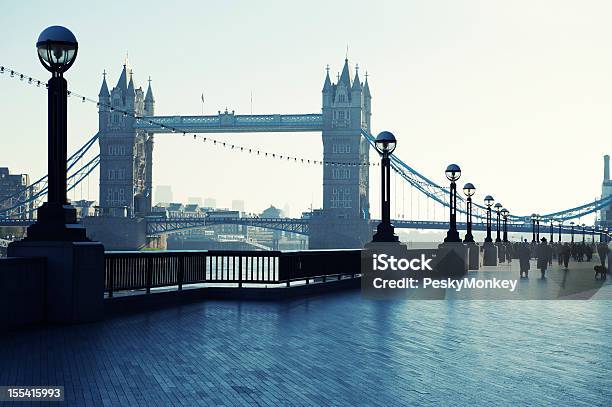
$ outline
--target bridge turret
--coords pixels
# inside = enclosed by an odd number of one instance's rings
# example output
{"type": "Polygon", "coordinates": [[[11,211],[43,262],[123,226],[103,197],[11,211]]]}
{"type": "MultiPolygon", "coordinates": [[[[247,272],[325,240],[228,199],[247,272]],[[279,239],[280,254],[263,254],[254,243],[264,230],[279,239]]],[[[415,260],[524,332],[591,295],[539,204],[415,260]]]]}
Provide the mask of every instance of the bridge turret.
{"type": "Polygon", "coordinates": [[[110,95],[107,84],[106,79],[106,73],[104,70],[103,75],[103,79],[100,91],[98,96],[99,118],[99,131],[105,130],[108,126],[110,118],[110,95]]]}
{"type": "Polygon", "coordinates": [[[149,76],[148,82],[148,86],[146,94],[144,101],[144,112],[145,116],[154,116],[154,106],[155,102],[152,89],[151,83],[151,79],[149,76]]]}
{"type": "Polygon", "coordinates": [[[100,128],[99,138],[100,148],[100,189],[99,198],[101,211],[104,215],[121,216],[129,215],[142,216],[150,211],[151,170],[151,164],[153,144],[153,138],[142,130],[134,129],[135,120],[134,115],[142,116],[144,112],[145,96],[141,87],[136,88],[132,71],[125,62],[117,84],[110,92],[110,111],[100,112],[100,122],[107,125],[100,128]],[[104,119],[104,115],[108,115],[108,119],[104,119]]]}
{"type": "Polygon", "coordinates": [[[332,104],[333,93],[333,89],[329,75],[329,65],[327,65],[326,70],[326,77],[324,83],[324,85],[322,91],[322,103],[323,109],[327,108],[328,107],[332,104]]]}
{"type": "Polygon", "coordinates": [[[322,138],[324,146],[323,160],[328,164],[323,167],[323,209],[317,219],[313,219],[310,244],[310,248],[360,247],[367,241],[371,240],[371,231],[368,224],[370,216],[369,211],[368,163],[369,146],[361,131],[370,127],[365,122],[364,87],[357,72],[351,82],[348,59],[345,59],[343,68],[337,79],[337,83],[332,83],[327,74],[323,90],[323,125],[322,138]]]}
{"type": "Polygon", "coordinates": [[[134,84],[133,80],[133,76],[131,71],[130,69],[129,75],[129,79],[126,93],[125,104],[126,109],[130,112],[134,111],[136,93],[134,84]]]}
{"type": "Polygon", "coordinates": [[[372,97],[370,91],[368,80],[368,74],[366,70],[364,88],[363,86],[364,109],[366,126],[366,130],[370,133],[371,113],[371,101],[372,97]]]}

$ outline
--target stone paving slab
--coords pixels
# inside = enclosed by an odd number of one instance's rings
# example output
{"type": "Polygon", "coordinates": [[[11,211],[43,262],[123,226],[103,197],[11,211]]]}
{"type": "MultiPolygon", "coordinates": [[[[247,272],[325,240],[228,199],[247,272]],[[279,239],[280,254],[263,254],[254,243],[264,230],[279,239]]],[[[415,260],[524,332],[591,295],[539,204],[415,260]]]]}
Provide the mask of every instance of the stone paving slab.
{"type": "MultiPolygon", "coordinates": [[[[114,318],[100,323],[5,334],[0,339],[0,385],[65,385],[67,405],[148,406],[235,406],[244,405],[403,406],[408,405],[431,406],[607,406],[612,398],[612,300],[572,301],[371,301],[362,299],[359,290],[275,303],[228,301],[210,301],[153,312],[114,318]]],[[[513,275],[513,266],[499,266],[497,274],[513,275]]],[[[586,265],[569,265],[578,274],[586,265]]],[[[535,275],[526,284],[539,284],[535,275]]]]}

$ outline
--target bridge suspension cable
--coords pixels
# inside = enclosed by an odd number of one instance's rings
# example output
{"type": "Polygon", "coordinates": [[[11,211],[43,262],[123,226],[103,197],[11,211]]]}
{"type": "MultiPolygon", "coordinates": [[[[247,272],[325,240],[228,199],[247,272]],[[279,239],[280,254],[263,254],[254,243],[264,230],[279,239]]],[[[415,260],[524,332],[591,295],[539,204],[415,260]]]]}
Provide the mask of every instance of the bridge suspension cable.
{"type": "MultiPolygon", "coordinates": [[[[445,207],[449,206],[448,197],[449,193],[448,188],[439,185],[411,167],[395,155],[391,155],[391,164],[394,171],[422,194],[445,207]]],[[[353,167],[366,166],[379,166],[379,163],[346,162],[315,160],[284,154],[273,153],[212,138],[203,136],[193,133],[193,138],[232,150],[264,157],[297,163],[324,166],[353,167]]],[[[71,190],[82,182],[95,168],[99,163],[99,155],[77,169],[73,169],[77,162],[81,161],[85,154],[98,138],[97,133],[69,158],[68,170],[73,172],[69,176],[69,180],[74,180],[68,189],[71,190]]],[[[573,208],[548,214],[541,216],[562,221],[581,217],[598,211],[612,204],[612,196],[598,200],[573,208]]],[[[76,98],[83,103],[87,102],[108,108],[111,112],[116,111],[126,116],[131,116],[138,121],[146,121],[151,125],[176,133],[182,133],[185,137],[192,132],[175,127],[169,127],[150,118],[139,115],[134,111],[122,110],[100,102],[76,92],[68,90],[68,96],[76,98]]],[[[46,83],[34,77],[0,65],[0,75],[6,74],[9,78],[15,78],[25,83],[39,87],[44,84],[46,89],[46,83]]],[[[46,194],[46,186],[47,176],[43,176],[29,187],[29,191],[37,191],[26,201],[29,203],[41,198],[46,194]]],[[[486,208],[478,203],[474,203],[475,210],[473,216],[479,219],[484,219],[486,208]]],[[[525,215],[521,216],[511,214],[509,218],[515,221],[527,222],[531,216],[525,215]]],[[[459,212],[465,214],[465,199],[458,195],[459,212]]],[[[25,203],[21,202],[7,209],[0,210],[0,217],[19,206],[25,203]]],[[[374,137],[366,131],[361,132],[373,147],[374,137]]],[[[13,199],[29,192],[27,188],[6,199],[13,199]]],[[[0,206],[8,200],[0,201],[0,206]]]]}

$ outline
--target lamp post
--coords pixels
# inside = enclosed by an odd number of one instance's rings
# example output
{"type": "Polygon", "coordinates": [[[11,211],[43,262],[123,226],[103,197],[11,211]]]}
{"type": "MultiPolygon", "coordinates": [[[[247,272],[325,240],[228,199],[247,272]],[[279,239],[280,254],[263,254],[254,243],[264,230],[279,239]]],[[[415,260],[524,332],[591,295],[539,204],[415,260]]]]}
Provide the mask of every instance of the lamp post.
{"type": "Polygon", "coordinates": [[[399,237],[394,234],[394,229],[390,219],[390,198],[391,194],[390,169],[390,156],[396,148],[397,141],[395,137],[391,132],[383,131],[376,138],[375,143],[375,147],[381,156],[381,211],[382,217],[381,221],[377,227],[377,231],[373,237],[373,242],[397,242],[399,237]]]}
{"type": "Polygon", "coordinates": [[[536,214],[536,241],[539,242],[540,240],[540,215],[538,214],[536,214]]]}
{"type": "Polygon", "coordinates": [[[474,243],[474,240],[472,232],[472,197],[475,192],[475,186],[471,183],[466,183],[463,188],[463,191],[467,198],[467,206],[466,233],[465,237],[464,242],[469,243],[474,243]]]}
{"type": "Polygon", "coordinates": [[[508,215],[509,217],[509,211],[505,208],[504,207],[501,211],[501,213],[503,220],[503,242],[507,243],[508,242],[507,225],[508,215]]]}
{"type": "Polygon", "coordinates": [[[575,224],[572,220],[570,223],[570,224],[571,243],[574,243],[574,226],[575,224]]]}
{"type": "Polygon", "coordinates": [[[77,223],[76,212],[75,208],[68,204],[67,193],[67,82],[62,75],[73,65],[77,55],[78,44],[74,34],[65,27],[57,26],[52,26],[45,29],[40,35],[36,44],[38,57],[41,63],[52,75],[47,84],[48,90],[48,188],[47,201],[38,209],[36,222],[28,228],[26,240],[35,241],[86,241],[85,229],[77,223]]]}
{"type": "Polygon", "coordinates": [[[553,243],[554,241],[554,236],[553,223],[554,221],[551,217],[550,222],[550,243],[553,243]]]}
{"type": "Polygon", "coordinates": [[[536,242],[536,222],[537,216],[534,212],[531,216],[532,224],[532,242],[536,242]]]}
{"type": "Polygon", "coordinates": [[[85,228],[77,222],[76,209],[67,202],[67,102],[68,92],[67,83],[63,75],[75,61],[78,45],[75,36],[66,27],[52,26],[45,29],[40,35],[36,44],[38,57],[43,66],[52,73],[48,83],[48,190],[47,201],[38,209],[36,222],[27,229],[27,238],[11,243],[8,248],[8,257],[34,257],[45,258],[45,279],[42,283],[44,294],[45,321],[56,323],[77,323],[97,320],[103,317],[104,305],[105,273],[104,246],[98,242],[92,242],[87,238],[85,228]]]}
{"type": "Polygon", "coordinates": [[[586,226],[584,223],[580,226],[582,226],[582,243],[585,244],[586,238],[585,240],[586,230],[586,226]]]}
{"type": "Polygon", "coordinates": [[[459,166],[455,164],[451,164],[445,169],[445,174],[448,180],[451,181],[450,188],[450,224],[447,236],[444,240],[444,242],[461,242],[458,231],[457,230],[456,221],[457,199],[456,182],[461,176],[461,170],[459,166]]]}
{"type": "Polygon", "coordinates": [[[563,224],[562,220],[558,220],[558,240],[560,244],[562,241],[562,224],[563,224]]]}
{"type": "Polygon", "coordinates": [[[485,239],[485,242],[492,242],[491,231],[491,226],[492,218],[491,207],[494,203],[494,199],[491,195],[487,195],[484,199],[485,204],[487,208],[487,235],[485,239]]]}
{"type": "Polygon", "coordinates": [[[595,242],[595,224],[591,229],[591,235],[592,239],[591,243],[594,244],[595,242]]]}
{"type": "Polygon", "coordinates": [[[502,206],[499,202],[494,205],[494,207],[496,210],[496,238],[495,242],[498,243],[502,241],[500,235],[500,213],[502,206]]]}

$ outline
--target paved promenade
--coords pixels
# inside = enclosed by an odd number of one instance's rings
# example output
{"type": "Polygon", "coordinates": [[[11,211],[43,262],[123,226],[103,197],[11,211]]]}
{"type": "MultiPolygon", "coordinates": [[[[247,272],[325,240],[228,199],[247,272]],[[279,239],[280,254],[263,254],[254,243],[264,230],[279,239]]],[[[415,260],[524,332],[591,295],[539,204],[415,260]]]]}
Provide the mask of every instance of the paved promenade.
{"type": "MultiPolygon", "coordinates": [[[[211,301],[154,312],[115,318],[101,323],[17,333],[0,337],[0,385],[65,385],[67,399],[71,405],[134,405],[147,406],[192,405],[229,406],[237,405],[432,406],[605,406],[612,400],[612,301],[595,300],[543,301],[367,301],[356,291],[277,303],[211,301]]],[[[516,261],[511,267],[503,266],[498,274],[507,278],[518,274],[516,261]]],[[[534,273],[526,283],[536,289],[547,285],[534,273]]],[[[592,264],[581,264],[578,271],[574,262],[572,272],[591,273],[592,264]]]]}

